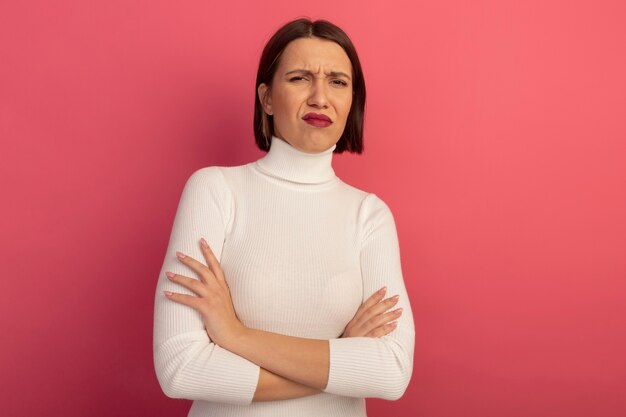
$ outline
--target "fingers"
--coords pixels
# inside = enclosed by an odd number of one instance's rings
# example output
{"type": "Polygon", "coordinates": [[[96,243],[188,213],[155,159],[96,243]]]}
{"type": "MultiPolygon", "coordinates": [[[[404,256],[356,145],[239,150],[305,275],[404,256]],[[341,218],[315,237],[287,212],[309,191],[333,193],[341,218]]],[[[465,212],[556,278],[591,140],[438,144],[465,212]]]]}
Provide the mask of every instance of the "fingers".
{"type": "Polygon", "coordinates": [[[194,296],[183,294],[175,293],[167,291],[164,291],[164,293],[169,299],[182,304],[186,305],[200,311],[201,305],[200,298],[194,296]]]}
{"type": "MultiPolygon", "coordinates": [[[[177,258],[184,264],[188,266],[193,270],[198,273],[199,279],[195,279],[172,273],[173,272],[166,272],[168,279],[188,289],[196,294],[200,297],[205,297],[209,295],[211,291],[217,289],[216,284],[224,289],[228,288],[218,260],[212,251],[204,238],[202,238],[200,244],[204,256],[208,266],[190,256],[178,251],[176,253],[177,258]]],[[[181,297],[184,295],[165,291],[166,296],[171,299],[192,306],[196,305],[198,297],[189,296],[181,297]],[[187,298],[190,297],[194,300],[187,298]]]]}
{"type": "Polygon", "coordinates": [[[196,279],[194,279],[180,275],[178,275],[168,271],[166,274],[169,280],[182,286],[186,288],[200,296],[204,296],[208,293],[207,289],[203,283],[196,279]]]}
{"type": "Polygon", "coordinates": [[[397,328],[397,322],[393,321],[395,322],[388,323],[378,327],[367,334],[366,333],[366,337],[374,337],[376,338],[384,336],[390,333],[397,328]]]}
{"type": "Polygon", "coordinates": [[[190,256],[186,255],[181,252],[177,251],[176,254],[177,258],[184,264],[188,266],[193,270],[198,273],[201,281],[206,282],[209,280],[211,273],[210,269],[206,268],[208,267],[190,256]]]}
{"type": "Polygon", "coordinates": [[[376,292],[365,301],[359,308],[355,314],[353,320],[358,321],[359,317],[366,311],[378,303],[382,300],[386,292],[387,288],[383,287],[376,292]]]}
{"type": "Polygon", "coordinates": [[[373,317],[364,324],[366,334],[373,330],[378,328],[393,321],[398,319],[402,313],[402,308],[399,308],[392,311],[382,314],[373,317]]]}
{"type": "Polygon", "coordinates": [[[399,300],[399,295],[394,296],[386,299],[369,308],[362,314],[360,318],[356,320],[356,325],[361,326],[365,325],[368,321],[377,316],[383,313],[393,307],[399,300]]]}
{"type": "Polygon", "coordinates": [[[208,265],[205,265],[193,258],[177,251],[176,254],[177,258],[183,263],[188,266],[200,275],[200,280],[204,282],[210,282],[212,277],[222,284],[225,283],[224,275],[218,260],[204,238],[201,238],[200,244],[202,253],[208,265]]]}
{"type": "Polygon", "coordinates": [[[389,310],[400,300],[398,295],[382,300],[386,289],[383,288],[366,300],[346,327],[341,337],[352,337],[363,336],[380,337],[390,333],[395,329],[395,323],[392,322],[398,319],[402,313],[402,307],[389,312],[389,310]]]}
{"type": "Polygon", "coordinates": [[[225,282],[224,275],[218,260],[213,252],[204,238],[201,238],[200,242],[202,251],[205,258],[208,266],[215,277],[221,282],[225,282]]]}

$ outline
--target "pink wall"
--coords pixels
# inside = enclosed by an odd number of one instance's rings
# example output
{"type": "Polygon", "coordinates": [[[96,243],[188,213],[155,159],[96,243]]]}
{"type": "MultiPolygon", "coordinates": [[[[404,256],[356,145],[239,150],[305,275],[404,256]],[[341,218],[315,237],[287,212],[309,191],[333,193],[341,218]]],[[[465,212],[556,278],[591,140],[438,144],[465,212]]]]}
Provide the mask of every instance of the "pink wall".
{"type": "Polygon", "coordinates": [[[244,164],[263,155],[253,146],[251,124],[256,64],[265,41],[279,25],[300,15],[333,20],[351,35],[361,55],[369,91],[365,155],[334,157],[337,174],[347,182],[381,196],[392,207],[398,227],[404,272],[414,311],[417,332],[414,375],[406,395],[398,402],[368,401],[371,416],[485,417],[492,416],[626,416],[626,222],[626,8],[623,1],[484,1],[376,2],[321,0],[314,2],[182,2],[110,0],[106,1],[7,1],[0,4],[0,164],[3,289],[0,304],[0,413],[4,416],[184,416],[190,403],[164,397],[153,373],[151,350],[153,294],[182,185],[199,166],[244,164]]]}

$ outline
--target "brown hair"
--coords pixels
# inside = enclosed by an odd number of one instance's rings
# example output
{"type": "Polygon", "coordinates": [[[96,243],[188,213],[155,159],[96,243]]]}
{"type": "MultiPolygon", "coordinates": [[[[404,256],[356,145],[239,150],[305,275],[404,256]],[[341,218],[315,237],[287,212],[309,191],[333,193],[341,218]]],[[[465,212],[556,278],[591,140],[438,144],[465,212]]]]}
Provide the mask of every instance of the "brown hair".
{"type": "Polygon", "coordinates": [[[271,83],[279,63],[280,57],[288,44],[295,39],[316,37],[335,42],[343,48],[351,62],[352,70],[353,100],[344,130],[333,153],[341,153],[345,151],[359,154],[363,152],[363,131],[366,91],[361,65],[355,48],[346,33],[335,25],[325,20],[312,21],[305,18],[300,18],[284,25],[273,35],[266,45],[261,56],[257,73],[255,91],[254,130],[256,144],[261,150],[268,151],[271,137],[274,133],[273,118],[265,113],[257,94],[259,86],[264,83],[271,88],[271,83]]]}

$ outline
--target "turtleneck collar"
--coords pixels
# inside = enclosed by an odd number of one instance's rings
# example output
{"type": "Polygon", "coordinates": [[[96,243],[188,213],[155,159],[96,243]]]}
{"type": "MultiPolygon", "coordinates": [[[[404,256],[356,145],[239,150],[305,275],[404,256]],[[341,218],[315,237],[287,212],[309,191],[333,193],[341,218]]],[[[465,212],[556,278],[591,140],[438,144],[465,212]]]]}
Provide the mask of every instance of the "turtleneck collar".
{"type": "Polygon", "coordinates": [[[331,163],[334,149],[336,148],[336,144],[324,151],[317,153],[307,153],[297,149],[287,142],[277,137],[273,136],[271,139],[270,149],[266,155],[256,161],[256,165],[267,174],[293,182],[311,184],[317,184],[326,182],[335,178],[335,173],[331,163]]]}

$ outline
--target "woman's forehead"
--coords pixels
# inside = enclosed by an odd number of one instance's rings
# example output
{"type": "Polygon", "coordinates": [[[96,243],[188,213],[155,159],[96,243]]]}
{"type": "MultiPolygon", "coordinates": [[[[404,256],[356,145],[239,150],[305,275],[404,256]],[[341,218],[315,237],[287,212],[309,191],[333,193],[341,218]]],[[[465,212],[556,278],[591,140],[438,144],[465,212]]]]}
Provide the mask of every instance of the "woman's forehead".
{"type": "Polygon", "coordinates": [[[328,40],[317,38],[299,38],[289,43],[283,52],[280,63],[283,70],[288,71],[295,69],[301,69],[315,73],[322,72],[326,73],[335,72],[344,72],[351,73],[351,63],[349,58],[346,53],[340,45],[334,42],[328,40]]]}

